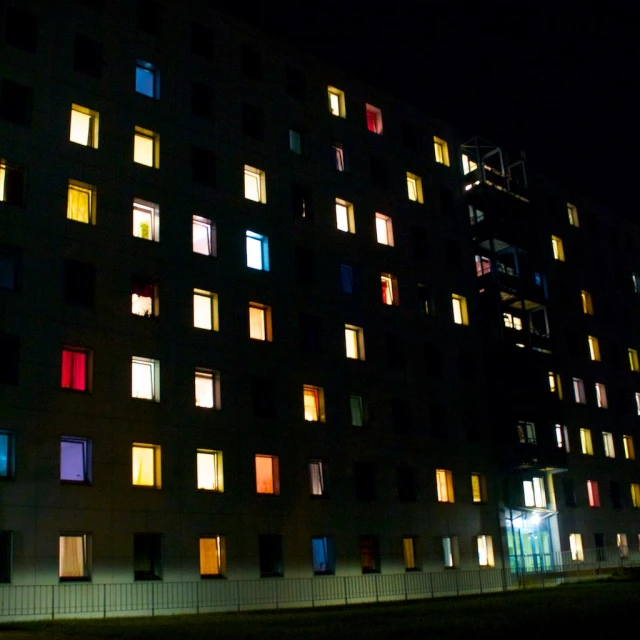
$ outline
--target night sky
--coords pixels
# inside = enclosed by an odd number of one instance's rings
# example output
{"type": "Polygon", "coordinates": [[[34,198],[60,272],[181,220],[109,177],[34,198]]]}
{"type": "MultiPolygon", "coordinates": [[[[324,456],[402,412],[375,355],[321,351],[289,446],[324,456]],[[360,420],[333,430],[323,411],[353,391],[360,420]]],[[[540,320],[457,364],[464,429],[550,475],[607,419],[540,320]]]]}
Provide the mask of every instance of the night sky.
{"type": "Polygon", "coordinates": [[[480,135],[503,147],[514,160],[520,148],[526,150],[528,165],[625,214],[635,216],[635,187],[640,143],[637,123],[640,68],[638,21],[622,9],[609,10],[575,3],[576,10],[565,9],[563,0],[537,3],[455,2],[390,3],[380,10],[381,4],[329,0],[299,3],[213,0],[213,5],[282,38],[321,58],[349,69],[354,75],[416,105],[471,134],[480,135]]]}

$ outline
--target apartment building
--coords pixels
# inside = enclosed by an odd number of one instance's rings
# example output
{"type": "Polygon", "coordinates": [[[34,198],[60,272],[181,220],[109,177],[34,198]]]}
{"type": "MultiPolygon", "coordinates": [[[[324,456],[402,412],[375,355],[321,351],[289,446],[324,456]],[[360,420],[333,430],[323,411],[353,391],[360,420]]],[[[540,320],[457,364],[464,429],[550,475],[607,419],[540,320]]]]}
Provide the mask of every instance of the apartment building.
{"type": "Polygon", "coordinates": [[[0,57],[0,580],[20,585],[95,582],[241,580],[510,567],[515,571],[555,568],[564,555],[579,563],[590,548],[617,547],[622,556],[638,549],[640,480],[634,447],[640,412],[637,316],[640,293],[637,225],[557,187],[481,138],[475,138],[197,2],[84,0],[3,0],[0,57]]]}

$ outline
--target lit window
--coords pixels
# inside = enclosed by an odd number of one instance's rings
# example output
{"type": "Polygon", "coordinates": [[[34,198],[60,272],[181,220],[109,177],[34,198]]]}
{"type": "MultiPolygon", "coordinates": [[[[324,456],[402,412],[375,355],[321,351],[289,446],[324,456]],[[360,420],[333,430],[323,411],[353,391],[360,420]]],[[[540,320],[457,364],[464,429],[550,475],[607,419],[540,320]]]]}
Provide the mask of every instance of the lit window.
{"type": "Polygon", "coordinates": [[[639,392],[635,392],[635,399],[636,403],[637,415],[639,415],[640,417],[640,394],[639,392]]]}
{"type": "Polygon", "coordinates": [[[152,400],[158,402],[160,401],[160,361],[137,357],[132,357],[132,398],[152,400]]]}
{"type": "Polygon", "coordinates": [[[476,170],[478,167],[477,163],[469,158],[468,154],[462,154],[462,158],[463,174],[466,175],[471,172],[476,170]]]}
{"type": "Polygon", "coordinates": [[[575,206],[567,202],[567,209],[569,224],[576,227],[580,227],[579,226],[578,212],[576,206],[575,206]]]}
{"type": "Polygon", "coordinates": [[[199,556],[200,574],[201,578],[220,578],[226,576],[226,545],[224,536],[212,536],[208,537],[201,537],[199,540],[199,556]]]}
{"type": "Polygon", "coordinates": [[[133,202],[133,236],[139,238],[159,242],[159,237],[160,218],[159,205],[135,198],[133,202]]]}
{"type": "Polygon", "coordinates": [[[302,136],[301,131],[291,129],[289,131],[289,147],[292,152],[302,156],[303,151],[302,136]]]}
{"type": "Polygon", "coordinates": [[[139,486],[153,487],[159,489],[161,488],[161,448],[156,445],[142,444],[134,443],[132,447],[132,485],[139,486]]]}
{"type": "Polygon", "coordinates": [[[91,484],[91,454],[92,448],[90,439],[63,436],[61,439],[60,458],[60,480],[65,482],[87,484],[91,484]]]}
{"type": "Polygon", "coordinates": [[[591,433],[590,429],[584,428],[580,428],[580,434],[581,450],[584,455],[593,455],[593,447],[591,433]]]}
{"type": "Polygon", "coordinates": [[[268,239],[266,236],[250,231],[246,231],[246,238],[247,267],[258,270],[269,271],[269,260],[268,239]]]}
{"type": "Polygon", "coordinates": [[[552,241],[552,245],[553,255],[554,259],[560,261],[564,261],[565,259],[562,240],[558,237],[552,235],[551,239],[552,241]]]}
{"type": "Polygon", "coordinates": [[[459,566],[458,536],[446,536],[442,538],[444,568],[454,568],[459,566]]]}
{"type": "Polygon", "coordinates": [[[331,575],[335,573],[335,551],[332,537],[325,536],[323,537],[312,537],[312,555],[313,571],[315,575],[331,575]]]}
{"type": "Polygon", "coordinates": [[[88,580],[90,576],[90,572],[88,558],[88,544],[89,534],[61,534],[59,538],[59,577],[61,581],[88,580]]]}
{"type": "Polygon", "coordinates": [[[197,449],[197,489],[222,493],[224,490],[223,456],[221,451],[197,449]]]}
{"type": "Polygon", "coordinates": [[[344,172],[346,167],[345,162],[345,156],[344,149],[342,143],[333,143],[332,147],[335,167],[337,171],[344,172]]]}
{"type": "Polygon", "coordinates": [[[522,319],[514,314],[507,312],[503,312],[503,322],[505,327],[512,329],[519,330],[523,329],[522,319]]]}
{"type": "Polygon", "coordinates": [[[590,356],[591,360],[596,361],[600,361],[601,359],[600,355],[599,342],[597,338],[592,336],[588,336],[588,343],[590,356]]]}
{"type": "Polygon", "coordinates": [[[136,92],[154,99],[159,99],[160,80],[158,71],[154,65],[144,61],[138,60],[136,64],[136,76],[135,80],[136,92]]]}
{"type": "Polygon", "coordinates": [[[266,174],[262,170],[245,165],[244,168],[244,192],[245,198],[257,202],[266,203],[266,174]]]}
{"type": "Polygon", "coordinates": [[[371,573],[380,573],[380,560],[379,541],[378,536],[370,535],[364,535],[359,537],[359,544],[361,563],[362,573],[366,574],[371,573]]]}
{"type": "Polygon", "coordinates": [[[157,287],[147,281],[137,278],[132,278],[131,310],[132,314],[144,317],[152,317],[158,315],[158,304],[157,287]]]}
{"type": "Polygon", "coordinates": [[[437,497],[438,501],[451,503],[455,502],[454,495],[452,473],[450,470],[438,469],[436,471],[437,497]]]}
{"type": "Polygon", "coordinates": [[[461,325],[469,325],[466,298],[462,296],[456,294],[452,294],[452,305],[453,317],[454,323],[461,325]]]}
{"type": "Polygon", "coordinates": [[[136,126],[134,138],[134,162],[150,167],[159,168],[159,134],[136,126]]]}
{"type": "Polygon", "coordinates": [[[413,571],[418,570],[417,557],[417,537],[413,536],[408,536],[402,538],[403,546],[403,552],[405,567],[405,571],[413,571]]]}
{"type": "Polygon", "coordinates": [[[345,325],[345,341],[346,357],[349,359],[356,359],[363,360],[365,359],[363,330],[362,328],[350,325],[345,325]]]}
{"type": "Polygon", "coordinates": [[[556,443],[558,448],[562,448],[569,453],[570,447],[568,431],[568,427],[557,424],[555,426],[556,443]]]}
{"type": "Polygon", "coordinates": [[[535,427],[535,424],[531,422],[519,421],[517,426],[518,432],[518,438],[520,443],[527,444],[536,444],[537,442],[535,427]]]}
{"type": "Polygon", "coordinates": [[[383,134],[383,129],[382,114],[380,109],[376,107],[366,103],[366,113],[367,127],[369,131],[378,134],[383,134]]]}
{"type": "Polygon", "coordinates": [[[628,351],[629,363],[631,371],[636,372],[640,371],[640,362],[638,356],[638,351],[635,349],[629,348],[628,351]]]}
{"type": "Polygon", "coordinates": [[[304,421],[321,422],[325,422],[324,397],[324,391],[322,387],[320,387],[309,385],[303,385],[304,421]]]}
{"type": "Polygon", "coordinates": [[[625,559],[629,557],[629,552],[627,534],[625,533],[618,533],[616,537],[616,542],[621,558],[625,559]]]}
{"type": "Polygon", "coordinates": [[[609,432],[603,432],[602,434],[603,438],[603,442],[605,457],[615,458],[615,450],[613,434],[609,432]]]}
{"type": "Polygon", "coordinates": [[[600,502],[598,482],[592,480],[588,480],[587,483],[588,501],[590,507],[600,507],[600,502]]]}
{"type": "Polygon", "coordinates": [[[390,274],[383,273],[381,276],[381,284],[382,302],[386,305],[398,306],[399,304],[398,287],[397,278],[390,274]]]}
{"type": "Polygon", "coordinates": [[[436,162],[448,166],[450,165],[449,159],[448,146],[447,142],[438,137],[434,136],[434,148],[435,158],[436,162]]]}
{"type": "Polygon", "coordinates": [[[583,312],[585,314],[592,315],[594,314],[592,297],[590,292],[582,289],[581,293],[581,297],[583,312]]]}
{"type": "Polygon", "coordinates": [[[607,408],[608,406],[606,390],[605,384],[601,383],[595,383],[595,386],[597,405],[600,408],[607,408]]]}
{"type": "Polygon", "coordinates": [[[640,484],[636,483],[630,483],[630,488],[632,503],[633,508],[640,508],[640,484]]]}
{"type": "Polygon", "coordinates": [[[471,476],[472,500],[475,503],[483,503],[487,501],[486,478],[485,474],[477,473],[472,473],[471,476]]]}
{"type": "Polygon", "coordinates": [[[363,426],[364,422],[364,402],[361,396],[354,395],[350,395],[350,406],[351,426],[363,426]]]}
{"type": "Polygon", "coordinates": [[[635,460],[635,453],[633,437],[628,435],[623,435],[623,440],[624,454],[626,459],[635,460]]]}
{"type": "Polygon", "coordinates": [[[407,179],[407,184],[408,196],[409,200],[414,202],[423,203],[423,199],[422,182],[421,178],[413,173],[408,172],[406,173],[407,179]]]}
{"type": "Polygon", "coordinates": [[[194,215],[192,221],[192,247],[194,253],[210,256],[217,256],[217,241],[216,226],[209,219],[194,215]]]}
{"type": "Polygon", "coordinates": [[[72,104],[70,126],[70,141],[85,146],[96,148],[98,147],[98,113],[76,104],[72,104]]]}
{"type": "Polygon", "coordinates": [[[12,478],[14,475],[14,440],[15,436],[12,432],[1,430],[0,433],[0,478],[12,478]]]}
{"type": "Polygon", "coordinates": [[[476,209],[473,205],[469,205],[469,212],[470,224],[473,225],[480,223],[484,220],[484,213],[481,211],[476,209]]]}
{"type": "Polygon", "coordinates": [[[352,204],[340,199],[336,199],[335,207],[336,215],[336,225],[339,230],[351,233],[355,233],[355,226],[353,205],[352,204]]]}
{"type": "Polygon", "coordinates": [[[206,369],[196,369],[195,374],[195,406],[203,408],[212,408],[221,409],[220,392],[220,376],[219,372],[206,369]]]}
{"type": "Polygon", "coordinates": [[[326,496],[326,470],[327,472],[326,464],[321,460],[315,459],[309,461],[310,494],[314,496],[326,496]]]}
{"type": "Polygon", "coordinates": [[[266,305],[254,302],[249,302],[249,334],[251,339],[265,341],[272,341],[271,307],[266,305]]]}
{"type": "Polygon", "coordinates": [[[483,535],[477,536],[477,549],[479,566],[486,566],[491,567],[495,566],[492,538],[491,536],[483,535]]]}
{"type": "MultiPolygon", "coordinates": [[[[640,275],[633,272],[632,277],[634,292],[636,293],[640,293],[640,275]]],[[[0,195],[0,200],[2,200],[1,193],[0,195]]]]}
{"type": "Polygon", "coordinates": [[[329,110],[332,115],[344,118],[346,117],[345,98],[344,92],[334,87],[330,86],[329,85],[328,90],[329,110]]]}
{"type": "Polygon", "coordinates": [[[391,217],[384,215],[380,213],[376,213],[376,238],[378,243],[389,246],[394,246],[393,229],[391,217]]]}
{"type": "Polygon", "coordinates": [[[560,375],[550,371],[548,374],[549,385],[551,393],[557,394],[558,399],[562,399],[563,397],[561,380],[560,375]]]}
{"type": "Polygon", "coordinates": [[[63,348],[62,353],[61,384],[62,388],[85,392],[90,390],[90,379],[89,381],[91,353],[85,349],[63,348]]]}
{"type": "Polygon", "coordinates": [[[475,257],[476,273],[477,277],[480,277],[491,272],[491,261],[488,257],[477,255],[475,257]]]}
{"type": "Polygon", "coordinates": [[[570,533],[569,538],[570,548],[572,560],[575,562],[584,562],[584,555],[582,542],[582,538],[581,534],[577,533],[570,533]]]}
{"type": "Polygon", "coordinates": [[[69,180],[68,189],[67,218],[78,222],[90,224],[95,224],[95,212],[96,190],[94,186],[73,180],[69,180]]]}
{"type": "Polygon", "coordinates": [[[531,480],[523,481],[523,486],[524,502],[525,506],[529,507],[546,508],[547,505],[546,500],[546,496],[544,484],[544,478],[540,477],[535,477],[531,480]]]}
{"type": "Polygon", "coordinates": [[[194,327],[209,330],[218,331],[218,298],[217,294],[205,290],[194,289],[193,298],[193,311],[194,327]]]}
{"type": "Polygon", "coordinates": [[[279,480],[279,470],[278,457],[267,455],[255,455],[256,486],[256,492],[259,494],[270,494],[277,495],[280,493],[279,480]]]}
{"type": "Polygon", "coordinates": [[[26,172],[24,168],[7,164],[0,157],[0,202],[5,202],[16,205],[24,205],[25,179],[26,172]]]}
{"type": "Polygon", "coordinates": [[[584,384],[584,380],[577,378],[573,378],[573,386],[575,402],[581,404],[586,404],[586,396],[584,384]]]}

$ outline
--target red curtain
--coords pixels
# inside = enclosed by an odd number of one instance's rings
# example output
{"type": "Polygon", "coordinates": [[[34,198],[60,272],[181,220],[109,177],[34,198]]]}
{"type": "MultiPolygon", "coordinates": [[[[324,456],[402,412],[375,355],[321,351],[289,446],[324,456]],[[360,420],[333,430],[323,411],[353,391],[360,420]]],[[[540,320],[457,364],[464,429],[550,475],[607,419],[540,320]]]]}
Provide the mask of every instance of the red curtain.
{"type": "Polygon", "coordinates": [[[132,280],[132,294],[136,294],[140,297],[154,298],[154,285],[147,282],[136,280],[132,280]]]}
{"type": "Polygon", "coordinates": [[[79,351],[63,350],[62,355],[62,372],[61,387],[82,391],[86,391],[86,353],[79,351]]]}

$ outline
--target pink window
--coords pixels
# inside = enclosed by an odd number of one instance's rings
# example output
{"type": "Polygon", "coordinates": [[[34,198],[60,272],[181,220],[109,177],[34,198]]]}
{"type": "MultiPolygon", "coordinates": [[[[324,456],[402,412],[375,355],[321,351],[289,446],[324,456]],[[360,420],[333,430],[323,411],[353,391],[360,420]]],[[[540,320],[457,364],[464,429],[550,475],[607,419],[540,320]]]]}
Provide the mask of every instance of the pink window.
{"type": "Polygon", "coordinates": [[[63,349],[62,354],[62,370],[61,387],[81,391],[87,391],[87,352],[83,351],[67,349],[63,349]]]}
{"type": "Polygon", "coordinates": [[[382,134],[382,113],[380,109],[374,106],[367,104],[366,109],[367,127],[369,131],[378,134],[382,134]]]}

